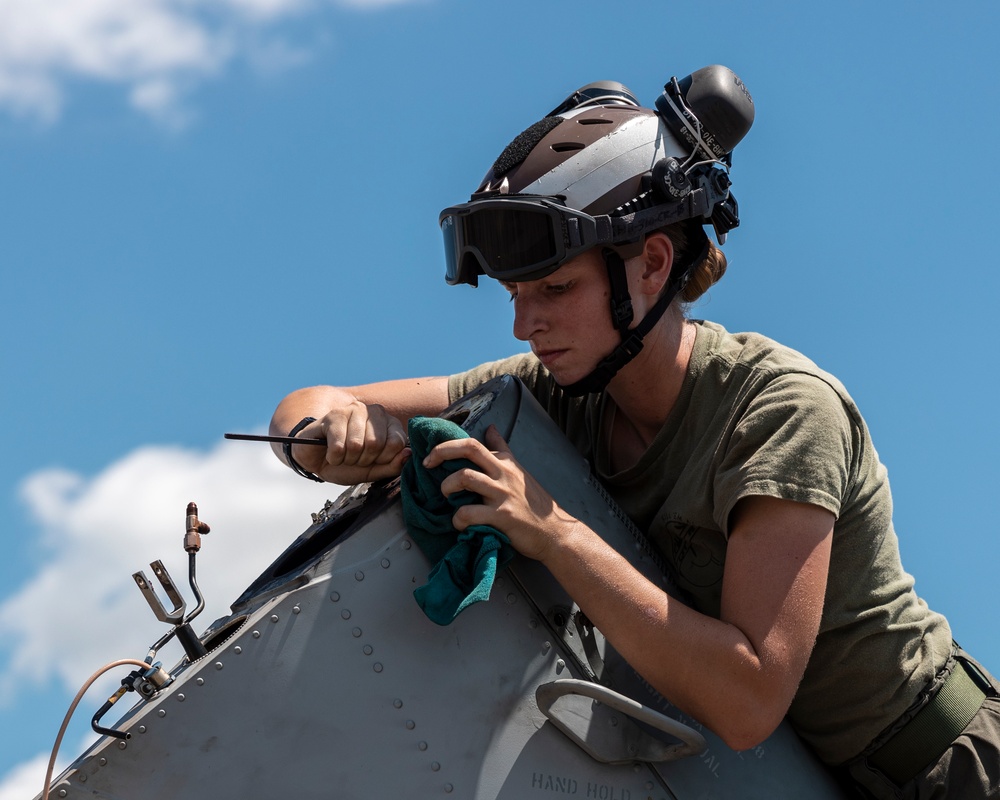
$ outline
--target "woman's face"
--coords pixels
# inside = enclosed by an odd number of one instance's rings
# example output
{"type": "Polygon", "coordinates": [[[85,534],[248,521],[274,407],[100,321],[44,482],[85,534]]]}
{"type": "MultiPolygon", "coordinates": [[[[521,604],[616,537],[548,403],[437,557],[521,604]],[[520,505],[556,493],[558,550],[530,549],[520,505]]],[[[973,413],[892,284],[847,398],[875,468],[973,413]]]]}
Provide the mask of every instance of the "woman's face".
{"type": "Polygon", "coordinates": [[[529,282],[501,283],[510,293],[514,308],[513,334],[517,339],[529,342],[532,351],[560,385],[569,385],[589,374],[600,360],[613,350],[621,338],[612,323],[609,307],[610,289],[603,257],[597,250],[591,250],[571,259],[545,278],[529,282]]]}

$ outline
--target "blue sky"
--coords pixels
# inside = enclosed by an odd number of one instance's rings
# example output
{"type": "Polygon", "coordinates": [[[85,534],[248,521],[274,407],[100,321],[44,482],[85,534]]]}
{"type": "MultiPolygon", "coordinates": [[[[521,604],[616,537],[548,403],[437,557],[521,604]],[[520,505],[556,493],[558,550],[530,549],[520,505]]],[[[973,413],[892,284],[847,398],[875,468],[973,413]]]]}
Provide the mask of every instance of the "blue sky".
{"type": "MultiPolygon", "coordinates": [[[[521,349],[510,335],[511,311],[498,287],[446,287],[436,219],[440,208],[465,200],[506,142],[585,82],[618,79],[650,105],[667,80],[711,63],[726,63],[744,79],[756,102],[756,124],[735,153],[732,175],[743,223],[726,244],[730,273],[693,312],[736,330],[759,330],[806,353],[844,381],[865,414],[892,481],[904,562],[929,604],[947,615],[961,644],[995,670],[1000,669],[993,576],[998,559],[991,504],[1000,482],[994,307],[1000,284],[992,252],[997,200],[997,5],[986,2],[793,3],[525,2],[254,0],[150,0],[139,5],[83,0],[0,1],[0,288],[5,439],[0,474],[6,547],[0,570],[0,800],[36,794],[52,742],[70,698],[88,675],[110,659],[139,656],[162,633],[129,577],[158,557],[181,579],[183,506],[194,499],[211,525],[198,576],[211,606],[200,623],[207,625],[296,534],[328,493],[279,468],[263,445],[222,443],[223,431],[262,429],[279,398],[297,386],[452,372],[521,349]]],[[[87,696],[63,752],[79,752],[90,716],[107,694],[87,696]]]]}

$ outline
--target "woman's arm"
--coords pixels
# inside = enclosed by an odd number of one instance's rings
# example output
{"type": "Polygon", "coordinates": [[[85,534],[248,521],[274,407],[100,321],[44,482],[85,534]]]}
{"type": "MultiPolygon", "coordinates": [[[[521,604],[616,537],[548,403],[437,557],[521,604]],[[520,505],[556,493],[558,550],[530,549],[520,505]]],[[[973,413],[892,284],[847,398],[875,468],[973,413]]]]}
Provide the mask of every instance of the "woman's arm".
{"type": "Polygon", "coordinates": [[[541,486],[517,464],[500,435],[491,430],[486,441],[492,452],[473,440],[457,440],[437,446],[425,462],[430,468],[446,458],[467,457],[483,471],[457,470],[441,484],[447,494],[464,488],[483,496],[484,503],[460,507],[453,520],[457,529],[483,523],[504,531],[522,554],[540,560],[625,659],[666,698],[713,730],[733,749],[742,750],[756,745],[772,733],[786,713],[803,674],[818,631],[825,592],[834,517],[829,511],[811,505],[764,497],[750,497],[739,502],[733,514],[724,576],[721,619],[710,618],[669,597],[643,576],[592,530],[562,510],[541,486]]]}
{"type": "Polygon", "coordinates": [[[769,736],[787,713],[813,648],[822,613],[834,520],[833,513],[815,506],[767,497],[750,497],[738,503],[726,555],[720,619],[708,617],[672,599],[642,577],[592,531],[579,524],[564,535],[552,537],[553,546],[542,559],[592,621],[640,674],[677,706],[711,728],[735,751],[751,748],[769,736]]]}
{"type": "MultiPolygon", "coordinates": [[[[449,404],[448,378],[434,377],[388,381],[352,387],[317,386],[297,390],[283,399],[274,413],[270,426],[271,435],[286,435],[305,417],[314,417],[316,421],[301,429],[297,435],[302,438],[326,438],[327,449],[308,445],[295,445],[291,455],[302,467],[330,482],[346,485],[397,476],[410,453],[406,436],[406,423],[413,416],[438,414],[449,404]]],[[[281,445],[271,445],[280,460],[285,461],[281,445]]]]}

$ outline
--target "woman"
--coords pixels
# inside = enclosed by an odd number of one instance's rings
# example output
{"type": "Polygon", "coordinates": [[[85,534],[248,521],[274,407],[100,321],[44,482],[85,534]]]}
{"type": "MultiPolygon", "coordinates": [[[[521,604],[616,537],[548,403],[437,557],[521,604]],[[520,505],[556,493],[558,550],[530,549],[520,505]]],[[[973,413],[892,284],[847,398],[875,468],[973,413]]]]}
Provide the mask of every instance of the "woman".
{"type": "Polygon", "coordinates": [[[397,381],[350,388],[314,387],[289,394],[274,413],[272,433],[327,438],[326,454],[304,446],[277,453],[301,475],[346,484],[396,476],[409,455],[404,429],[410,416],[437,414],[451,402],[499,373],[519,376],[584,455],[616,501],[662,551],[694,605],[677,603],[642,577],[593,531],[558,507],[539,482],[521,468],[495,430],[481,443],[470,438],[440,444],[424,460],[428,467],[465,457],[479,468],[454,471],[440,487],[445,494],[468,489],[484,499],[455,512],[456,529],[482,523],[505,532],[519,553],[542,562],[632,666],[684,712],[700,720],[738,751],[763,741],[785,716],[822,759],[850,775],[860,793],[875,797],[987,797],[1000,793],[1000,702],[995,681],[953,644],[949,623],[919,600],[900,564],[887,479],[856,406],[839,382],[799,354],[756,334],[733,335],[713,323],[688,320],[674,297],[690,304],[723,275],[727,261],[703,230],[711,222],[720,240],[739,222],[728,182],[729,154],[753,121],[752,101],[739,79],[723,67],[710,67],[667,85],[654,110],[641,108],[624,86],[607,83],[586,86],[506,147],[470,201],[441,213],[450,283],[475,283],[483,272],[501,281],[514,302],[514,337],[531,344],[531,352],[446,378],[397,381]]]}

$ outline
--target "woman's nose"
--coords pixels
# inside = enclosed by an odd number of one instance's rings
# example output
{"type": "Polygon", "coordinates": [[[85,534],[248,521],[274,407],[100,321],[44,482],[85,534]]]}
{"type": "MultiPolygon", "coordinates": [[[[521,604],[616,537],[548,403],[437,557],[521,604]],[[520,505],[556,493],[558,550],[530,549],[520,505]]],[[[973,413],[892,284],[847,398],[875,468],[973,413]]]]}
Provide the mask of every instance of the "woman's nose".
{"type": "Polygon", "coordinates": [[[514,311],[513,334],[516,339],[526,342],[543,329],[544,323],[540,316],[537,303],[531,302],[530,298],[524,296],[522,292],[513,298],[514,311]]]}

